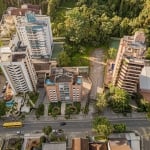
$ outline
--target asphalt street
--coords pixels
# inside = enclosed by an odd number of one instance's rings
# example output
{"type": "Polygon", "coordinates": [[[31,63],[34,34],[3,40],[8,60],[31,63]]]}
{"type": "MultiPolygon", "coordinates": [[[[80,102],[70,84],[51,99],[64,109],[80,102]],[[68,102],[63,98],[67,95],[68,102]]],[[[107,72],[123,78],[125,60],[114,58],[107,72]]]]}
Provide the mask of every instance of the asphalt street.
{"type": "MultiPolygon", "coordinates": [[[[44,121],[24,122],[24,126],[21,128],[3,128],[1,123],[0,125],[0,134],[10,133],[15,133],[19,130],[25,131],[23,132],[26,133],[30,133],[42,130],[43,127],[48,125],[52,126],[53,129],[59,129],[59,128],[63,129],[67,132],[78,132],[91,131],[92,129],[92,121],[90,120],[66,120],[66,125],[62,126],[60,124],[61,121],[54,121],[56,122],[48,121],[44,121]]],[[[116,119],[110,120],[113,124],[118,123],[125,123],[127,125],[127,129],[130,130],[135,130],[141,127],[150,127],[150,121],[147,121],[149,120],[139,118],[135,119],[125,119],[121,118],[123,119],[116,119]]]]}

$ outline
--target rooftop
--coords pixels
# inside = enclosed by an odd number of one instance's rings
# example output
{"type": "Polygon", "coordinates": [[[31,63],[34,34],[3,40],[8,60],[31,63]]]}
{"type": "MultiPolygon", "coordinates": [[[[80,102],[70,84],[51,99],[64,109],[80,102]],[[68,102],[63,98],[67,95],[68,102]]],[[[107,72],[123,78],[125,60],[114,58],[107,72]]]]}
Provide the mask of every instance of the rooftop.
{"type": "Polygon", "coordinates": [[[145,66],[142,70],[140,77],[140,89],[149,90],[150,90],[150,66],[145,66]]]}
{"type": "Polygon", "coordinates": [[[121,140],[121,139],[117,140],[109,140],[109,143],[108,141],[110,148],[110,150],[131,150],[130,146],[128,145],[126,140],[124,139],[121,140]]]}
{"type": "Polygon", "coordinates": [[[89,143],[88,139],[84,138],[75,138],[73,139],[72,140],[72,150],[89,150],[89,144],[88,141],[89,143]]]}
{"type": "Polygon", "coordinates": [[[8,47],[0,47],[0,62],[7,62],[12,60],[11,53],[11,49],[8,47]]]}
{"type": "Polygon", "coordinates": [[[66,69],[60,68],[53,68],[51,69],[51,73],[50,77],[46,77],[46,82],[44,82],[48,85],[52,85],[55,83],[66,82],[72,82],[72,84],[82,84],[82,76],[78,76],[75,74],[71,72],[64,70],[66,69]],[[53,84],[50,84],[50,82],[53,83],[53,84]],[[47,80],[48,79],[50,80],[47,80]]]}
{"type": "Polygon", "coordinates": [[[42,145],[42,150],[66,150],[66,143],[45,143],[43,144],[42,145]]]}

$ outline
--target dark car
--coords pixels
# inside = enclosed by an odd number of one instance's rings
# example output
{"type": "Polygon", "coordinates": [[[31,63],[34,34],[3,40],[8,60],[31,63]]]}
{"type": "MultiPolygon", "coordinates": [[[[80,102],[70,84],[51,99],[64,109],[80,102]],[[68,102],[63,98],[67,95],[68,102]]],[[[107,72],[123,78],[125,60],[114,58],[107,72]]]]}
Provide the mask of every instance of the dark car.
{"type": "Polygon", "coordinates": [[[66,125],[66,122],[60,122],[61,127],[62,126],[66,125]]]}

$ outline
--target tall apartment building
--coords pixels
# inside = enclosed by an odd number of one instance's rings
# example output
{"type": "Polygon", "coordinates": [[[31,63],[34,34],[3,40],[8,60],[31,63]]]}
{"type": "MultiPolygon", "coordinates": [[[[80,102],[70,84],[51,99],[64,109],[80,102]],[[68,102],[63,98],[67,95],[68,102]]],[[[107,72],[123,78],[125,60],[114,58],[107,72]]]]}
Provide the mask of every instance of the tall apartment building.
{"type": "Polygon", "coordinates": [[[130,93],[136,92],[137,90],[137,85],[139,81],[139,76],[144,65],[143,55],[146,50],[145,40],[145,36],[143,32],[139,31],[137,32],[136,32],[134,36],[125,36],[121,39],[117,56],[113,73],[113,85],[115,85],[126,90],[130,93]]]}
{"type": "Polygon", "coordinates": [[[14,93],[15,94],[22,92],[34,91],[36,88],[37,81],[37,77],[32,63],[31,62],[31,58],[29,54],[29,51],[26,46],[22,46],[20,41],[17,45],[16,47],[12,47],[14,48],[13,50],[8,47],[1,47],[0,50],[0,65],[3,72],[6,78],[14,93]]]}
{"type": "Polygon", "coordinates": [[[23,44],[28,46],[29,52],[32,58],[51,57],[52,53],[52,43],[53,45],[52,33],[51,28],[50,19],[48,16],[42,15],[38,15],[31,12],[28,12],[24,15],[26,16],[17,16],[16,20],[16,24],[17,32],[19,36],[21,41],[23,41],[23,44]]]}
{"type": "Polygon", "coordinates": [[[73,73],[63,70],[65,69],[55,68],[55,70],[52,69],[51,75],[47,77],[46,77],[45,81],[45,85],[44,85],[46,90],[47,96],[50,102],[51,101],[64,101],[68,102],[73,101],[81,101],[82,95],[82,77],[80,76],[74,75],[73,73]]]}

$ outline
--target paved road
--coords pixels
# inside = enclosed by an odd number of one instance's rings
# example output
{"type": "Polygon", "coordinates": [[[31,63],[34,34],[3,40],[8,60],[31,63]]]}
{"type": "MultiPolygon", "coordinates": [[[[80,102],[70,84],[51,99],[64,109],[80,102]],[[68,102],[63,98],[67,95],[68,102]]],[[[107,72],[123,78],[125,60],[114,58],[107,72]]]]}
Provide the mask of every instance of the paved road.
{"type": "MultiPolygon", "coordinates": [[[[29,132],[41,130],[45,126],[50,125],[55,129],[59,128],[63,128],[64,130],[68,132],[70,131],[75,132],[88,131],[92,129],[92,121],[87,119],[88,120],[66,120],[66,123],[68,123],[64,126],[60,126],[60,121],[39,121],[29,122],[29,121],[24,123],[24,126],[20,129],[23,130],[25,132],[29,132]]],[[[143,127],[150,127],[150,121],[143,119],[140,118],[136,119],[123,119],[123,118],[119,120],[117,119],[109,120],[113,123],[125,123],[130,131],[131,128],[132,130],[137,129],[143,127]]],[[[18,128],[3,128],[1,125],[0,129],[0,133],[11,133],[18,131],[18,128]]]]}
{"type": "MultiPolygon", "coordinates": [[[[12,134],[16,134],[17,131],[21,129],[25,133],[35,133],[35,131],[41,131],[44,126],[50,125],[55,129],[61,128],[62,129],[66,132],[84,132],[86,131],[91,132],[92,130],[92,124],[91,120],[67,120],[66,123],[68,123],[64,126],[60,126],[60,121],[54,121],[56,122],[49,121],[45,121],[41,122],[37,121],[33,122],[25,122],[23,127],[21,128],[6,128],[0,127],[0,135],[12,134]]],[[[117,119],[109,120],[113,123],[125,123],[127,126],[128,130],[136,130],[142,138],[143,148],[144,146],[143,150],[149,150],[150,144],[150,121],[147,120],[143,118],[138,118],[130,119],[120,118],[119,120],[116,118],[117,119]]]]}
{"type": "Polygon", "coordinates": [[[90,77],[92,81],[92,87],[90,97],[92,99],[96,99],[96,94],[100,92],[101,92],[101,91],[103,87],[103,77],[104,65],[103,61],[104,55],[102,50],[98,49],[96,49],[92,54],[89,59],[90,59],[90,77]]]}

